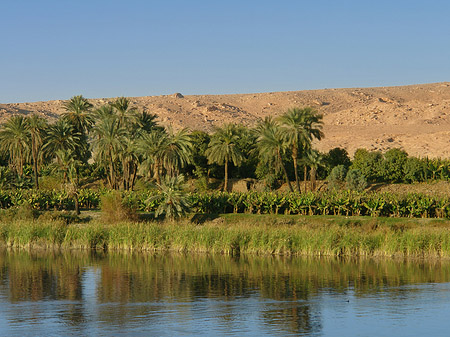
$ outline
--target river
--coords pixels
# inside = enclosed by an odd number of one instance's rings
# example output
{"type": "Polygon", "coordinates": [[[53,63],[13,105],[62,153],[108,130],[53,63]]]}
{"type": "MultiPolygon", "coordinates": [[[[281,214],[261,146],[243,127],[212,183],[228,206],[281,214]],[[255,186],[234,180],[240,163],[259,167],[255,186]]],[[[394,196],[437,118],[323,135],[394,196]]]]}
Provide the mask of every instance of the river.
{"type": "Polygon", "coordinates": [[[0,250],[0,336],[49,336],[74,335],[79,336],[134,335],[138,336],[209,335],[229,335],[376,336],[446,336],[450,330],[450,261],[397,260],[264,257],[206,255],[106,253],[73,251],[57,252],[0,250]]]}

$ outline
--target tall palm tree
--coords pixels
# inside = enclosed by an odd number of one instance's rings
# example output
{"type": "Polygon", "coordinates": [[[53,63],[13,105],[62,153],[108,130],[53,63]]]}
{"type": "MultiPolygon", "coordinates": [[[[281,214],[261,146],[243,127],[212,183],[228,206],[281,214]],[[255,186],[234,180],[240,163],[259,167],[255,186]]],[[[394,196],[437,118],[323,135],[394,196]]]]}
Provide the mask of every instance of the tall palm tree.
{"type": "Polygon", "coordinates": [[[122,163],[122,171],[123,189],[128,190],[133,189],[139,162],[139,157],[137,151],[137,138],[132,134],[130,132],[126,132],[123,138],[122,148],[119,155],[120,159],[122,163]]]}
{"type": "Polygon", "coordinates": [[[92,130],[95,136],[93,143],[94,154],[96,159],[100,165],[108,169],[108,179],[110,187],[114,189],[118,189],[117,175],[118,171],[117,164],[121,152],[123,148],[123,145],[126,134],[126,129],[119,126],[119,119],[115,117],[103,119],[97,122],[92,130]]]}
{"type": "Polygon", "coordinates": [[[128,98],[124,97],[118,97],[111,103],[110,104],[115,110],[117,116],[119,120],[119,126],[122,127],[126,127],[130,124],[134,122],[136,118],[136,108],[132,107],[130,107],[130,102],[128,98]]]}
{"type": "Polygon", "coordinates": [[[187,128],[184,128],[177,132],[175,132],[170,126],[167,130],[167,136],[160,149],[161,161],[163,167],[166,171],[169,176],[173,176],[178,173],[180,168],[184,167],[191,162],[192,148],[191,136],[187,128]]]}
{"type": "Polygon", "coordinates": [[[210,163],[216,163],[220,165],[224,165],[225,175],[223,191],[227,191],[228,187],[228,163],[233,162],[236,166],[241,164],[244,159],[241,149],[237,145],[239,140],[236,126],[233,124],[226,124],[221,128],[217,128],[211,138],[210,144],[205,152],[210,163]]]}
{"type": "Polygon", "coordinates": [[[320,140],[323,136],[323,132],[321,131],[323,122],[322,121],[323,116],[311,108],[308,107],[303,109],[296,108],[290,109],[285,113],[279,117],[285,140],[291,149],[297,189],[300,193],[300,186],[298,174],[298,160],[301,154],[309,148],[313,139],[320,140]]]}
{"type": "Polygon", "coordinates": [[[59,119],[54,123],[49,125],[44,139],[44,145],[43,149],[50,157],[54,157],[54,153],[59,150],[70,152],[74,152],[79,143],[81,139],[81,133],[75,130],[73,125],[64,119],[59,119]]]}
{"type": "Polygon", "coordinates": [[[72,97],[69,101],[63,103],[66,111],[62,116],[69,121],[80,134],[86,135],[92,125],[93,121],[91,110],[93,106],[88,100],[81,95],[72,97]]]}
{"type": "Polygon", "coordinates": [[[30,134],[28,120],[22,116],[17,115],[9,118],[2,126],[0,132],[0,146],[1,150],[9,154],[10,164],[19,176],[23,176],[23,166],[28,159],[30,154],[30,134]]]}
{"type": "MultiPolygon", "coordinates": [[[[63,160],[67,157],[69,158],[76,157],[76,152],[82,145],[82,136],[79,132],[75,130],[73,125],[64,119],[59,119],[58,121],[48,126],[44,140],[44,144],[42,149],[45,155],[50,158],[55,159],[57,166],[63,166],[63,160]]],[[[64,177],[64,181],[67,182],[67,175],[65,172],[64,177]]]]}
{"type": "Polygon", "coordinates": [[[283,156],[286,151],[286,144],[284,140],[283,134],[277,122],[271,117],[266,117],[263,121],[259,123],[256,129],[256,136],[257,134],[256,144],[260,159],[264,164],[274,168],[277,172],[281,168],[285,177],[286,182],[288,185],[291,192],[294,192],[288,176],[284,163],[283,156]]]}
{"type": "Polygon", "coordinates": [[[137,152],[143,159],[141,167],[150,178],[153,172],[153,176],[156,180],[158,184],[161,184],[161,171],[162,167],[161,158],[161,150],[164,146],[167,141],[167,133],[163,130],[153,130],[147,133],[143,133],[142,137],[137,141],[137,152]]]}
{"type": "Polygon", "coordinates": [[[114,114],[113,107],[109,104],[105,104],[107,105],[103,105],[93,111],[92,116],[93,114],[93,120],[96,121],[112,117],[114,114]]]}
{"type": "Polygon", "coordinates": [[[43,141],[45,130],[48,125],[45,119],[35,114],[27,118],[28,124],[28,128],[31,140],[31,154],[33,165],[34,176],[35,184],[35,188],[39,190],[38,171],[38,165],[42,158],[42,153],[43,141]]]}
{"type": "Polygon", "coordinates": [[[307,180],[307,168],[309,165],[310,169],[310,176],[311,190],[315,192],[316,186],[316,179],[317,169],[322,166],[324,166],[324,161],[323,157],[318,150],[309,149],[306,154],[306,155],[302,160],[302,162],[304,166],[304,182],[305,190],[306,192],[307,180]]]}
{"type": "Polygon", "coordinates": [[[141,113],[136,114],[135,123],[137,127],[143,131],[148,132],[149,132],[158,127],[156,120],[157,116],[156,114],[148,114],[148,113],[144,111],[141,113]]]}

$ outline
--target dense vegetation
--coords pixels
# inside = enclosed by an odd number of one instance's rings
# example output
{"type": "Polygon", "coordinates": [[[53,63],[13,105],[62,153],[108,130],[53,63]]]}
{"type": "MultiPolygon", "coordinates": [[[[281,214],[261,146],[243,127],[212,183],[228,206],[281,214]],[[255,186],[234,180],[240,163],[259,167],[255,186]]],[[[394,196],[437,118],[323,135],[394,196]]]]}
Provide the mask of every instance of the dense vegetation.
{"type": "Polygon", "coordinates": [[[44,220],[34,222],[19,220],[0,222],[0,244],[10,247],[25,248],[41,247],[55,249],[55,248],[117,250],[203,252],[213,252],[233,255],[246,254],[315,255],[338,256],[397,256],[450,257],[450,240],[448,223],[441,224],[442,220],[424,225],[422,221],[398,223],[386,218],[349,220],[338,217],[329,219],[310,217],[256,216],[249,219],[233,217],[216,218],[223,221],[206,222],[201,226],[188,222],[169,223],[153,222],[146,223],[132,222],[120,222],[113,226],[98,222],[91,222],[82,226],[72,225],[68,226],[63,222],[44,220]]]}
{"type": "MultiPolygon", "coordinates": [[[[79,206],[85,209],[107,208],[106,214],[110,215],[108,222],[113,222],[114,219],[134,219],[133,214],[139,211],[160,214],[165,214],[170,218],[178,217],[187,213],[208,214],[233,213],[260,214],[279,214],[369,216],[405,217],[414,218],[441,218],[450,217],[450,196],[435,196],[413,193],[405,194],[346,191],[310,192],[300,194],[293,192],[280,193],[272,192],[251,192],[243,193],[215,192],[207,193],[203,192],[185,193],[181,196],[177,195],[180,191],[172,186],[178,182],[172,180],[165,183],[161,190],[151,190],[138,192],[130,191],[95,191],[88,189],[79,189],[78,194],[79,206]]],[[[44,211],[51,210],[72,210],[76,207],[73,197],[66,191],[21,190],[17,191],[0,191],[0,207],[5,209],[6,214],[12,214],[25,205],[34,210],[44,211]]]]}
{"type": "Polygon", "coordinates": [[[336,148],[326,153],[320,153],[312,148],[312,141],[322,139],[322,116],[310,108],[288,110],[278,118],[267,117],[250,130],[242,125],[226,124],[209,134],[201,131],[175,130],[157,125],[156,115],[138,111],[122,96],[108,104],[94,108],[83,96],[75,96],[65,103],[65,112],[61,118],[51,124],[36,115],[27,116],[17,115],[11,117],[0,127],[0,207],[5,208],[26,202],[36,209],[74,209],[98,207],[101,196],[108,190],[123,190],[128,199],[133,199],[136,209],[177,217],[191,211],[215,213],[226,212],[310,214],[382,215],[419,217],[426,216],[442,217],[448,215],[448,199],[418,195],[404,195],[372,194],[363,192],[368,184],[379,182],[395,183],[450,179],[450,161],[443,159],[414,158],[398,148],[383,153],[358,149],[352,162],[344,149],[336,148]],[[263,183],[259,193],[210,193],[214,189],[229,190],[229,176],[236,178],[256,178],[263,183]],[[196,193],[183,194],[185,177],[194,178],[196,193]],[[317,192],[316,179],[327,180],[328,191],[317,192]],[[271,193],[284,182],[291,193],[271,193]],[[214,181],[224,181],[221,185],[214,185],[214,181]],[[132,193],[135,188],[145,192],[132,193]],[[94,183],[95,189],[88,188],[94,183]]]}

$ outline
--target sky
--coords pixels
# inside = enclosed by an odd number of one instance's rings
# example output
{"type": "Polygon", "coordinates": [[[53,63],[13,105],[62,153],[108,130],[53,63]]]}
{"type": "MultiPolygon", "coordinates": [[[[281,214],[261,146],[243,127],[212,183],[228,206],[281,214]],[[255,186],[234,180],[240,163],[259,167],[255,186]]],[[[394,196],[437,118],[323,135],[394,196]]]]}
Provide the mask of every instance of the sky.
{"type": "Polygon", "coordinates": [[[6,103],[65,99],[81,94],[89,98],[128,96],[153,96],[179,92],[183,94],[227,94],[353,87],[388,86],[450,81],[450,1],[357,0],[273,1],[233,0],[222,1],[184,0],[157,1],[73,0],[0,0],[0,103],[6,103]]]}

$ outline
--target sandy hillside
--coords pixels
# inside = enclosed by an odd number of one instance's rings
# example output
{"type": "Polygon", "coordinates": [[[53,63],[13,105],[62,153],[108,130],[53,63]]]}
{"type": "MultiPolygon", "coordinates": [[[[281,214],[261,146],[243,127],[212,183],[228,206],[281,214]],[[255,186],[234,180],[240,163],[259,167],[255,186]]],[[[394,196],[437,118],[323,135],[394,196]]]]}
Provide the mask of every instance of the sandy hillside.
{"type": "MultiPolygon", "coordinates": [[[[336,89],[313,90],[305,91],[226,95],[198,95],[184,96],[180,94],[129,98],[133,105],[141,110],[157,114],[161,123],[165,125],[171,124],[174,128],[186,127],[208,131],[227,122],[232,122],[252,126],[259,119],[271,115],[278,115],[288,108],[310,106],[323,113],[325,138],[315,146],[323,151],[336,147],[345,147],[352,156],[356,148],[384,150],[395,147],[404,148],[410,155],[436,157],[450,157],[450,83],[436,83],[432,84],[391,87],[336,89]]],[[[22,114],[37,113],[51,120],[56,119],[63,111],[63,101],[48,101],[28,103],[0,104],[0,122],[5,120],[10,114],[22,114]]],[[[111,102],[111,98],[90,100],[96,106],[111,102]]]]}

